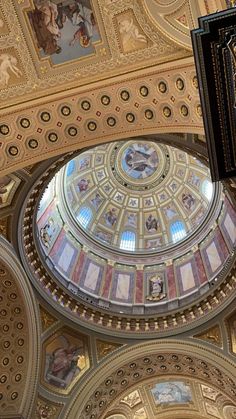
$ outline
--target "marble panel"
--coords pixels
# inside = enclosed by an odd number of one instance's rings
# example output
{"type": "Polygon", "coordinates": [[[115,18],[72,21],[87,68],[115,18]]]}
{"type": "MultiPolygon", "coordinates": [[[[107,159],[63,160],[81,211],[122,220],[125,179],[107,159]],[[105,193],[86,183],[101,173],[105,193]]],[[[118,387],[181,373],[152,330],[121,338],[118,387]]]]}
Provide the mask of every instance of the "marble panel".
{"type": "Polygon", "coordinates": [[[109,297],[110,288],[113,276],[114,269],[111,265],[107,265],[106,273],[105,278],[102,294],[102,297],[107,298],[109,297]]]}
{"type": "Polygon", "coordinates": [[[103,265],[96,262],[87,257],[87,258],[84,264],[83,271],[81,275],[80,286],[84,289],[91,292],[91,291],[95,293],[95,294],[99,294],[99,291],[103,277],[104,267],[103,265]]]}
{"type": "Polygon", "coordinates": [[[180,267],[180,269],[181,277],[183,289],[184,292],[189,290],[193,288],[195,285],[195,281],[192,268],[191,262],[190,262],[180,267]]]}
{"type": "Polygon", "coordinates": [[[66,272],[68,269],[75,252],[75,249],[68,243],[67,242],[62,252],[58,261],[58,265],[62,270],[66,272]]]}
{"type": "Polygon", "coordinates": [[[72,280],[74,283],[78,283],[80,281],[80,277],[83,267],[83,266],[85,259],[86,254],[85,253],[83,250],[81,250],[76,264],[72,275],[72,280]]]}
{"type": "Polygon", "coordinates": [[[209,262],[212,272],[215,272],[221,265],[221,259],[218,252],[216,245],[213,241],[206,249],[206,252],[209,262]]]}

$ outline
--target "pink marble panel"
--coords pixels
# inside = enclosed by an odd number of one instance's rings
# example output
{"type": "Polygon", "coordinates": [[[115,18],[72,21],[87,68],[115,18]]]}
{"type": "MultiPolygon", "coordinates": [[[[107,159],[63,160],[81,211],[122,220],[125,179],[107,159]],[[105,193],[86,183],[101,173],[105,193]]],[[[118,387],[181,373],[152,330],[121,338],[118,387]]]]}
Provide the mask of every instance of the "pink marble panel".
{"type": "Polygon", "coordinates": [[[56,206],[54,201],[51,202],[51,203],[46,209],[38,220],[37,223],[39,229],[44,226],[50,216],[53,217],[53,216],[56,210],[57,212],[56,206]]]}
{"type": "Polygon", "coordinates": [[[61,229],[60,233],[57,238],[49,254],[50,259],[52,259],[52,260],[57,256],[59,251],[60,251],[63,241],[65,238],[66,234],[64,230],[65,229],[61,229]]]}
{"type": "Polygon", "coordinates": [[[229,253],[229,251],[222,234],[219,228],[219,226],[216,230],[216,236],[221,250],[224,256],[224,260],[225,259],[228,257],[229,253]]]}
{"type": "Polygon", "coordinates": [[[109,297],[110,289],[113,276],[113,272],[114,270],[112,266],[111,265],[107,265],[106,273],[105,278],[104,284],[102,292],[102,297],[107,298],[109,297]]]}
{"type": "Polygon", "coordinates": [[[75,268],[72,277],[72,281],[77,284],[79,283],[80,277],[82,271],[86,256],[85,252],[82,249],[79,256],[79,257],[75,266],[75,268]]]}
{"type": "Polygon", "coordinates": [[[194,253],[197,270],[199,280],[200,284],[203,284],[208,281],[204,266],[201,255],[200,251],[199,250],[194,253]]]}
{"type": "Polygon", "coordinates": [[[136,291],[135,302],[138,303],[143,303],[143,271],[139,270],[137,270],[136,275],[136,291]]]}
{"type": "Polygon", "coordinates": [[[168,295],[169,299],[173,299],[177,297],[177,292],[175,278],[174,270],[173,265],[166,267],[167,280],[168,286],[168,295]]]}

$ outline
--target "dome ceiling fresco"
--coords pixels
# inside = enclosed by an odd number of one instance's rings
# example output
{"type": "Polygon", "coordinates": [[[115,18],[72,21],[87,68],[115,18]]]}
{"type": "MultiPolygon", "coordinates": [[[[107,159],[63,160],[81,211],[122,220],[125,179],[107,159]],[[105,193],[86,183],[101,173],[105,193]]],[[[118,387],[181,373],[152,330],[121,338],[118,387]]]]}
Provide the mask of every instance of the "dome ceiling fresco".
{"type": "Polygon", "coordinates": [[[73,158],[58,171],[41,194],[35,213],[37,226],[34,239],[39,257],[44,269],[76,298],[81,298],[96,306],[104,307],[114,312],[140,314],[162,313],[195,301],[208,291],[220,277],[222,266],[227,269],[232,257],[232,250],[236,240],[234,227],[235,213],[230,203],[225,197],[220,184],[212,185],[207,167],[193,156],[176,148],[142,138],[121,141],[90,148],[73,158]]]}
{"type": "MultiPolygon", "coordinates": [[[[73,221],[73,235],[79,235],[81,230],[92,239],[117,251],[145,253],[150,250],[155,252],[189,236],[207,216],[213,191],[208,169],[200,161],[184,152],[169,146],[143,140],[135,140],[102,145],[82,153],[67,164],[66,168],[62,169],[56,177],[56,194],[59,199],[60,211],[69,215],[68,221],[72,226],[71,217],[73,221]]],[[[44,229],[41,234],[43,246],[47,248],[47,236],[53,228],[44,229]]],[[[40,211],[44,209],[42,201],[40,211]]]]}

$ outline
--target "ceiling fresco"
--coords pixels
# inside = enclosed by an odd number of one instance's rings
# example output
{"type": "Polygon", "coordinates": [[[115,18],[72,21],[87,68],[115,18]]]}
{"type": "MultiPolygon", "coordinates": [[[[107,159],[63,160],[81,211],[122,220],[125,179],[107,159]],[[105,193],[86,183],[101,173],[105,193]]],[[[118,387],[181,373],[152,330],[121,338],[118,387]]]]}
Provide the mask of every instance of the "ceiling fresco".
{"type": "Polygon", "coordinates": [[[235,190],[233,182],[211,183],[199,92],[191,45],[190,30],[198,25],[198,16],[235,5],[233,0],[0,0],[0,350],[0,419],[11,417],[43,419],[236,419],[236,384],[235,380],[236,330],[235,292],[236,288],[236,221],[235,190]]]}
{"type": "MultiPolygon", "coordinates": [[[[220,284],[222,265],[226,271],[233,261],[233,254],[232,250],[235,245],[235,212],[229,200],[225,197],[220,185],[215,185],[215,191],[211,199],[201,188],[205,181],[212,191],[207,169],[204,164],[192,156],[160,143],[146,142],[142,138],[128,142],[112,143],[91,149],[71,159],[47,186],[46,179],[48,175],[52,178],[52,172],[43,175],[44,183],[47,188],[45,194],[43,185],[40,190],[41,198],[34,204],[37,194],[32,190],[34,197],[26,203],[24,227],[28,232],[29,212],[37,219],[37,227],[33,240],[27,238],[21,252],[27,260],[33,254],[35,259],[34,266],[40,267],[35,273],[39,281],[42,274],[49,279],[53,302],[77,316],[72,304],[65,302],[71,297],[78,303],[81,299],[96,307],[121,314],[146,315],[161,314],[197,301],[214,286],[220,284]],[[138,241],[142,247],[129,249],[133,239],[126,235],[127,228],[130,233],[138,236],[138,241]],[[171,227],[178,219],[178,239],[172,244],[171,227]],[[159,237],[163,237],[167,231],[167,240],[163,247],[156,245],[159,237]],[[188,226],[191,233],[183,237],[181,221],[188,226]],[[196,220],[203,204],[205,209],[205,214],[198,225],[196,220]],[[152,248],[144,246],[141,239],[152,241],[152,248]],[[107,242],[104,238],[116,236],[116,242],[107,242]],[[167,201],[161,202],[162,194],[167,195],[167,201]],[[176,174],[179,169],[184,171],[183,177],[176,174]],[[170,220],[165,216],[168,209],[171,214],[170,220]],[[159,222],[162,227],[161,235],[157,228],[159,222]],[[116,218],[114,209],[122,215],[116,218]],[[63,295],[58,293],[62,285],[63,295]],[[91,224],[86,228],[88,217],[91,224]],[[177,190],[172,188],[174,182],[177,186],[177,190]],[[167,206],[176,208],[175,212],[167,206]],[[195,225],[195,232],[190,228],[195,225]],[[96,238],[97,230],[101,233],[96,238]],[[113,159],[114,167],[109,161],[113,159]],[[53,286],[52,277],[56,280],[53,286]]],[[[149,325],[139,322],[139,328],[162,331],[162,328],[151,319],[149,325]]],[[[188,321],[195,320],[202,312],[198,309],[188,317],[188,321]]],[[[119,328],[119,321],[117,324],[107,319],[111,327],[119,328]]],[[[177,321],[170,320],[175,328],[181,320],[181,316],[177,321]]],[[[122,330],[127,330],[126,321],[122,320],[122,330]]],[[[64,165],[60,159],[59,167],[64,165]]],[[[130,329],[136,331],[134,324],[130,329]]],[[[52,170],[55,174],[55,164],[52,170]]]]}
{"type": "MultiPolygon", "coordinates": [[[[171,33],[174,29],[172,24],[165,20],[165,31],[157,24],[156,16],[152,16],[152,8],[146,8],[141,0],[133,0],[112,2],[104,0],[94,1],[90,0],[68,1],[49,0],[42,2],[38,0],[26,0],[18,2],[13,0],[4,0],[1,2],[0,15],[1,22],[0,31],[0,96],[3,102],[14,96],[16,101],[23,99],[40,97],[47,88],[47,94],[54,93],[63,89],[89,83],[98,79],[114,76],[142,68],[145,59],[145,66],[163,63],[191,55],[191,46],[189,29],[185,28],[185,35],[183,43],[181,27],[175,30],[175,36],[171,33]]],[[[197,12],[189,0],[179,13],[179,17],[187,15],[190,19],[192,28],[194,18],[196,22],[197,12]]],[[[177,9],[174,5],[173,12],[177,9]]]]}
{"type": "Polygon", "coordinates": [[[228,415],[233,418],[232,412],[235,410],[235,406],[224,406],[227,401],[219,390],[209,385],[203,384],[199,381],[185,379],[179,380],[173,377],[166,380],[149,380],[149,383],[143,383],[130,392],[125,394],[110,410],[118,413],[104,415],[108,419],[118,419],[119,415],[123,418],[142,419],[167,418],[171,417],[180,418],[209,418],[228,419],[228,415]]]}
{"type": "MultiPolygon", "coordinates": [[[[148,142],[142,140],[114,143],[97,147],[84,152],[70,162],[56,177],[56,185],[53,180],[40,204],[38,220],[51,202],[53,196],[60,202],[65,201],[65,206],[60,205],[59,212],[69,213],[76,225],[74,235],[81,229],[94,240],[120,251],[143,252],[161,250],[191,235],[204,220],[207,216],[213,195],[213,188],[208,169],[198,160],[175,148],[152,142],[148,142]]],[[[56,221],[51,218],[49,225],[41,226],[40,234],[43,248],[51,248],[56,232],[56,221]]]]}

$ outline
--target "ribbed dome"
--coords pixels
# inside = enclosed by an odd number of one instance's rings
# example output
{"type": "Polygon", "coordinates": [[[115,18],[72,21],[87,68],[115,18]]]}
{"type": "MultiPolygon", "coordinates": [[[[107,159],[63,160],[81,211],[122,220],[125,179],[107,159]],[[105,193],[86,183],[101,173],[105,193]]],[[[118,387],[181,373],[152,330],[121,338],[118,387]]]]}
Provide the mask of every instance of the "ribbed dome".
{"type": "Polygon", "coordinates": [[[107,144],[86,151],[72,160],[57,174],[57,185],[58,195],[63,202],[63,210],[69,213],[72,217],[79,230],[81,229],[94,240],[120,251],[134,251],[146,253],[148,249],[159,250],[187,237],[194,231],[207,215],[213,189],[209,176],[209,170],[200,161],[184,152],[172,147],[161,144],[139,140],[107,144]]]}

